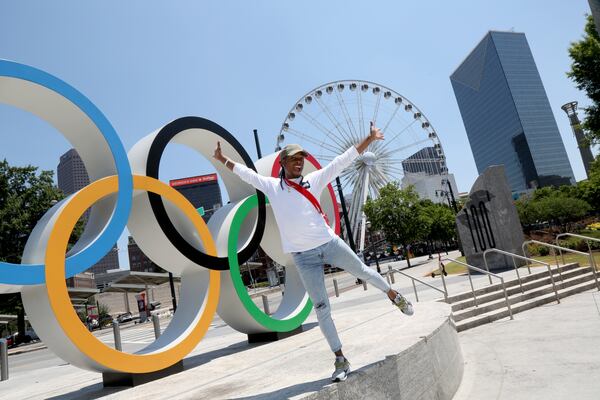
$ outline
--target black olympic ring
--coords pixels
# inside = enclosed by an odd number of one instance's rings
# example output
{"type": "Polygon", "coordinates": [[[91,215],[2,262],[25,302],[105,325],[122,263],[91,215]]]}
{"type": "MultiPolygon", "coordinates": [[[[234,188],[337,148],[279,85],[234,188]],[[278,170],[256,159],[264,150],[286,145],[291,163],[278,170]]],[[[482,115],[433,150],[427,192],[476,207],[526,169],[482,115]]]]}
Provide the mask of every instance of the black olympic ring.
{"type": "MultiPolygon", "coordinates": [[[[168,143],[179,133],[191,129],[202,129],[210,131],[229,143],[242,158],[246,166],[256,171],[254,164],[242,145],[236,140],[234,136],[221,126],[209,120],[199,117],[188,116],[176,119],[165,126],[157,133],[151,145],[146,164],[146,175],[153,178],[158,179],[160,162],[163,153],[168,143]]],[[[228,257],[219,257],[211,256],[192,246],[176,229],[168,216],[161,196],[148,192],[149,201],[158,224],[165,235],[174,247],[190,260],[211,270],[229,270],[228,257]]],[[[246,262],[258,248],[264,233],[266,217],[266,206],[265,195],[256,189],[258,201],[258,220],[252,237],[247,246],[239,251],[238,255],[240,264],[246,262]]]]}

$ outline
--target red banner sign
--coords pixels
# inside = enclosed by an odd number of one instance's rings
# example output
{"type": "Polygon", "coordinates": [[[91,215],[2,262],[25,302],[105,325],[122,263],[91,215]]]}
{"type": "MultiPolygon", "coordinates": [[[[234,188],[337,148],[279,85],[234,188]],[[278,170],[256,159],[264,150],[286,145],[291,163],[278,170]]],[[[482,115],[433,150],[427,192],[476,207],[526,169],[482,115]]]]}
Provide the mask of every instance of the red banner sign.
{"type": "Polygon", "coordinates": [[[180,179],[172,180],[171,179],[169,183],[171,187],[175,187],[180,186],[200,183],[207,182],[217,181],[217,173],[211,174],[185,178],[180,179]]]}

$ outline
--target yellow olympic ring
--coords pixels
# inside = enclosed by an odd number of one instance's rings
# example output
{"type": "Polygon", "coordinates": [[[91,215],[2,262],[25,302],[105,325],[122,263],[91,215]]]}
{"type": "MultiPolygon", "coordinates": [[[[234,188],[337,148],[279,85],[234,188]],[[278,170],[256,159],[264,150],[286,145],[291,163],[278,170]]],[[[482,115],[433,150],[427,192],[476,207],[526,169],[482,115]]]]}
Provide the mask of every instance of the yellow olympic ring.
{"type": "MultiPolygon", "coordinates": [[[[73,196],[61,212],[56,221],[54,230],[50,234],[45,257],[45,278],[51,307],[58,323],[72,343],[85,355],[102,366],[117,371],[133,373],[146,373],[166,368],[182,359],[195,348],[207,331],[217,308],[220,288],[220,272],[215,270],[209,270],[210,279],[204,311],[197,323],[190,328],[186,337],[163,351],[144,354],[134,354],[124,353],[107,346],[90,333],[81,322],[71,304],[65,281],[65,260],[68,240],[77,221],[87,208],[102,198],[118,191],[118,176],[111,176],[95,181],[73,196]]],[[[145,176],[133,175],[134,189],[149,191],[163,196],[181,209],[192,222],[197,230],[204,245],[207,254],[216,255],[216,248],[212,237],[204,221],[186,198],[174,189],[158,180],[145,176]]]]}

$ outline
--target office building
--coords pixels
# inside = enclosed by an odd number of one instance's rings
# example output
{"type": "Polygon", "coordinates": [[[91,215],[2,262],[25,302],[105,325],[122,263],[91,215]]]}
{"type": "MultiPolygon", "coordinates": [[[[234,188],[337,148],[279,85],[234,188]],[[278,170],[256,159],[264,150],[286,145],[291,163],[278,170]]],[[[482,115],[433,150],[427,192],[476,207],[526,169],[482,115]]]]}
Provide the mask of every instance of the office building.
{"type": "Polygon", "coordinates": [[[172,180],[169,181],[169,185],[185,196],[196,209],[203,207],[203,217],[207,222],[210,217],[222,204],[221,192],[219,187],[217,173],[204,175],[172,180]]]}
{"type": "Polygon", "coordinates": [[[402,163],[403,170],[405,174],[414,174],[423,173],[427,175],[440,175],[445,172],[445,162],[438,154],[435,148],[432,146],[430,147],[426,147],[418,151],[404,160],[402,163]]]}
{"type": "Polygon", "coordinates": [[[425,147],[405,159],[402,164],[404,174],[401,183],[402,189],[412,185],[421,199],[428,199],[436,203],[446,203],[450,198],[449,194],[448,181],[452,186],[453,193],[458,193],[453,174],[448,174],[446,164],[441,152],[440,144],[436,144],[435,146],[425,147]]]}
{"type": "Polygon", "coordinates": [[[110,270],[115,269],[119,269],[120,265],[118,255],[118,249],[115,244],[113,247],[103,258],[90,268],[85,271],[87,271],[96,274],[104,273],[110,270]]]}
{"type": "MultiPolygon", "coordinates": [[[[220,208],[222,203],[217,174],[209,174],[172,180],[169,181],[170,186],[178,191],[189,200],[192,205],[197,209],[202,207],[203,217],[207,222],[216,209],[220,208]]],[[[145,272],[167,272],[153,262],[146,256],[135,242],[133,238],[129,236],[128,249],[130,268],[131,271],[145,272]]]]}
{"type": "Polygon", "coordinates": [[[600,36],[600,0],[588,0],[594,21],[595,21],[595,26],[598,33],[600,36]]]}
{"type": "Polygon", "coordinates": [[[513,192],[553,185],[574,184],[574,175],[542,82],[524,33],[490,31],[459,66],[450,78],[479,173],[492,165],[504,165],[509,184],[513,192]]]}
{"type": "Polygon", "coordinates": [[[83,272],[66,279],[66,283],[67,287],[72,288],[85,288],[92,289],[96,288],[95,279],[95,275],[90,272],[83,272]]]}
{"type": "Polygon", "coordinates": [[[70,195],[76,192],[90,183],[88,174],[82,160],[75,149],[71,149],[61,156],[57,169],[57,173],[58,187],[62,190],[65,195],[70,195]]]}
{"type": "MultiPolygon", "coordinates": [[[[57,167],[57,173],[58,187],[62,190],[65,195],[70,195],[78,191],[90,183],[88,174],[81,158],[75,149],[71,149],[59,157],[61,158],[57,167]]],[[[96,264],[86,270],[95,274],[103,273],[109,270],[119,268],[118,250],[115,244],[112,249],[96,264]]],[[[89,216],[89,209],[83,216],[84,220],[87,220],[89,216]]]]}
{"type": "Polygon", "coordinates": [[[452,206],[452,195],[456,195],[458,193],[458,189],[456,185],[455,179],[453,174],[446,174],[442,175],[438,174],[427,174],[423,172],[419,172],[415,173],[405,173],[401,181],[401,187],[404,189],[411,185],[418,194],[420,199],[428,199],[435,203],[448,204],[446,205],[452,206]],[[447,185],[450,184],[451,188],[447,185]]]}
{"type": "Polygon", "coordinates": [[[129,236],[128,241],[128,253],[129,257],[130,271],[145,272],[154,272],[163,273],[167,272],[159,266],[153,262],[144,254],[135,241],[133,237],[129,236]]]}

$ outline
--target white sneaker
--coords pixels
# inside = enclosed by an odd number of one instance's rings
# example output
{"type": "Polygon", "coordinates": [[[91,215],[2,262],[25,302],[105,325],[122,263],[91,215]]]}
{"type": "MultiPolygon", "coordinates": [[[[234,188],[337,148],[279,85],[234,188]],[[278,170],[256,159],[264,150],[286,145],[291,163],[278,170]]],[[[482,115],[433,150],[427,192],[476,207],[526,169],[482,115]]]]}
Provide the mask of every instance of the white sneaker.
{"type": "Polygon", "coordinates": [[[414,314],[414,310],[412,305],[410,301],[409,301],[403,296],[399,293],[398,293],[396,297],[392,302],[395,305],[405,314],[409,316],[410,316],[414,314]]]}
{"type": "Polygon", "coordinates": [[[347,377],[350,372],[350,364],[348,360],[344,357],[336,357],[336,360],[334,364],[335,370],[331,378],[333,382],[345,381],[347,377]]]}

